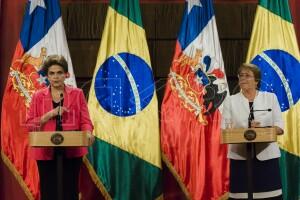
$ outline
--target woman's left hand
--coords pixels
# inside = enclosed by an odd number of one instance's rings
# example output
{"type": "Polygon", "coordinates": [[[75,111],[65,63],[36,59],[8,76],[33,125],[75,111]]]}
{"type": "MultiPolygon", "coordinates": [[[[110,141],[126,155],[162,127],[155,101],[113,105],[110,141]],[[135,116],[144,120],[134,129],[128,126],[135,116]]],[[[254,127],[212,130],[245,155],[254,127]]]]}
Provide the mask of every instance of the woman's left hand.
{"type": "Polygon", "coordinates": [[[95,139],[94,135],[90,132],[87,132],[88,137],[89,141],[89,146],[90,146],[94,143],[95,139]]]}
{"type": "Polygon", "coordinates": [[[284,132],[280,127],[276,126],[273,127],[276,129],[276,134],[278,135],[282,135],[284,132]]]}
{"type": "Polygon", "coordinates": [[[261,123],[257,121],[252,120],[251,123],[251,128],[254,128],[262,126],[261,125],[261,123]]]}

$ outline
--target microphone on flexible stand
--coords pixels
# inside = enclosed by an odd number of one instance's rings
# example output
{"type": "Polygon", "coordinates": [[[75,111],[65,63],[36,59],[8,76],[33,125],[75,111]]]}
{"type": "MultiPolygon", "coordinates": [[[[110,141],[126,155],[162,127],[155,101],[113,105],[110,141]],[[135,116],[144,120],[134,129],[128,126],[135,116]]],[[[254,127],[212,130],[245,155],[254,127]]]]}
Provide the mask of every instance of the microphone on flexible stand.
{"type": "Polygon", "coordinates": [[[258,109],[254,110],[253,107],[250,109],[250,112],[248,118],[248,128],[251,128],[251,121],[254,120],[254,112],[262,112],[267,111],[265,112],[270,112],[273,110],[271,108],[265,109],[258,109]]]}
{"type": "Polygon", "coordinates": [[[251,128],[251,121],[254,120],[254,111],[252,106],[250,109],[250,112],[248,118],[248,128],[251,128]]]}
{"type": "Polygon", "coordinates": [[[253,112],[264,111],[271,112],[273,110],[270,108],[266,109],[261,109],[253,110],[253,112]]]}
{"type": "Polygon", "coordinates": [[[59,109],[59,114],[58,112],[59,116],[59,128],[62,129],[62,107],[63,93],[60,94],[59,109]]]}
{"type": "MultiPolygon", "coordinates": [[[[63,190],[62,192],[63,185],[63,181],[61,177],[63,177],[63,159],[64,151],[65,151],[64,147],[56,147],[55,151],[56,157],[55,159],[58,161],[56,161],[57,179],[57,191],[58,199],[61,200],[63,199],[63,190]]],[[[60,94],[59,108],[58,115],[59,113],[58,120],[58,131],[63,131],[62,124],[62,115],[63,93],[60,94]]]]}
{"type": "MultiPolygon", "coordinates": [[[[254,143],[251,142],[246,144],[247,156],[247,173],[248,195],[248,199],[253,199],[253,170],[253,159],[255,156],[255,148],[254,143]]],[[[251,107],[249,103],[250,108],[250,112],[248,118],[248,128],[251,128],[251,123],[253,119],[254,121],[254,112],[266,111],[269,112],[273,110],[269,108],[267,109],[259,109],[255,110],[253,109],[253,105],[252,103],[251,107]]],[[[256,137],[256,132],[250,129],[244,132],[244,137],[249,141],[251,141],[255,139],[256,137]]]]}

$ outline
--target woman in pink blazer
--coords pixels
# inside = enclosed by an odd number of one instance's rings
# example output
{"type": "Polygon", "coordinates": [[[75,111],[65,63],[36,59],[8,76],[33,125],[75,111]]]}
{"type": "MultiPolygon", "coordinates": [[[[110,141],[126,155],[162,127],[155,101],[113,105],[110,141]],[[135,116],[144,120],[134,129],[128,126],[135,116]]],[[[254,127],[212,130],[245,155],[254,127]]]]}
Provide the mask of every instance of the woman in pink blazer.
{"type": "MultiPolygon", "coordinates": [[[[26,122],[29,131],[85,131],[90,136],[92,142],[94,138],[91,134],[93,126],[89,116],[88,110],[84,95],[81,89],[73,88],[64,84],[64,80],[68,77],[68,67],[67,62],[63,56],[53,55],[52,56],[48,56],[43,65],[42,69],[46,74],[50,84],[49,88],[42,89],[34,93],[29,109],[27,113],[26,122]]],[[[29,151],[29,156],[37,161],[40,178],[41,200],[58,199],[57,194],[57,187],[52,186],[57,184],[57,161],[55,158],[59,152],[63,154],[63,182],[64,200],[73,200],[78,199],[78,180],[80,167],[82,163],[82,158],[87,152],[87,147],[72,147],[64,148],[60,147],[50,148],[40,148],[32,147],[29,151]]]]}

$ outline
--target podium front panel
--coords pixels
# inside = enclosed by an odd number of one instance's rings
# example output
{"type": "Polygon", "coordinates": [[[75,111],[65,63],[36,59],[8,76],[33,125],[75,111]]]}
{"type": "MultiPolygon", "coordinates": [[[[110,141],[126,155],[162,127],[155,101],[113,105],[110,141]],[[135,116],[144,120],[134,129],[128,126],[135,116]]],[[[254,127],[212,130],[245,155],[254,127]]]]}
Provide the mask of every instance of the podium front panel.
{"type": "Polygon", "coordinates": [[[85,146],[89,146],[89,138],[87,133],[80,131],[49,131],[51,132],[45,131],[42,131],[38,132],[30,132],[29,135],[29,145],[33,147],[50,147],[59,146],[74,147],[85,146]]]}
{"type": "Polygon", "coordinates": [[[248,143],[267,142],[273,142],[277,140],[276,128],[230,128],[228,129],[224,129],[222,132],[221,139],[221,143],[224,144],[244,143],[248,143]],[[250,136],[249,138],[247,138],[247,134],[245,134],[247,131],[251,133],[255,133],[252,139],[250,136]]]}

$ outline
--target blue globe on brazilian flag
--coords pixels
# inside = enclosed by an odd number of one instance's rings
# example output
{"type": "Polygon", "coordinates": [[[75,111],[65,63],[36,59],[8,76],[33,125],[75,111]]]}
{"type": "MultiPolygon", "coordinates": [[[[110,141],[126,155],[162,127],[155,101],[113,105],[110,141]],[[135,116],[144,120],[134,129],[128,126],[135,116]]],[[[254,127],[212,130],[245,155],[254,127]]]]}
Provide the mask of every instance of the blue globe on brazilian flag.
{"type": "Polygon", "coordinates": [[[96,97],[100,105],[108,112],[117,116],[129,116],[136,115],[149,105],[152,99],[155,90],[154,85],[154,80],[150,66],[140,57],[129,53],[119,53],[108,58],[100,67],[96,75],[95,88],[96,97]]]}

